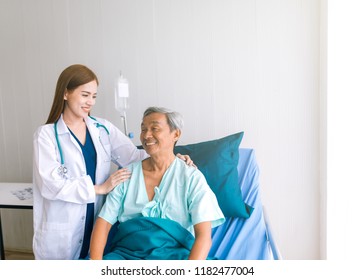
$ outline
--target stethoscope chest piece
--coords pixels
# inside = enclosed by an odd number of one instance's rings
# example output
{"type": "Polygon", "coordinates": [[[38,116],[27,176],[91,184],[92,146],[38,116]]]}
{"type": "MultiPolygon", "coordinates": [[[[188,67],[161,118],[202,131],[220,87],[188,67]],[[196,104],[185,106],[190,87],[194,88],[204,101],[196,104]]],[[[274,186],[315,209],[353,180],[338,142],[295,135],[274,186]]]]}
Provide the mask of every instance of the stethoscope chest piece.
{"type": "Polygon", "coordinates": [[[61,165],[60,168],[59,166],[57,171],[60,176],[64,178],[66,175],[68,170],[67,169],[65,166],[61,165]]]}

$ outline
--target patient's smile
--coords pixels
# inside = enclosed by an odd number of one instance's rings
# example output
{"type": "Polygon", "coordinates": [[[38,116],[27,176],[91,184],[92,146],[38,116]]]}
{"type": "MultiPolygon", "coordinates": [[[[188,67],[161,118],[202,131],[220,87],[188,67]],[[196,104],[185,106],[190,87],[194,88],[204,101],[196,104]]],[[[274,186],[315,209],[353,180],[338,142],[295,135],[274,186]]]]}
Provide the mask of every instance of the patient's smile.
{"type": "Polygon", "coordinates": [[[156,144],[156,142],[145,142],[145,144],[146,146],[150,146],[156,144]]]}

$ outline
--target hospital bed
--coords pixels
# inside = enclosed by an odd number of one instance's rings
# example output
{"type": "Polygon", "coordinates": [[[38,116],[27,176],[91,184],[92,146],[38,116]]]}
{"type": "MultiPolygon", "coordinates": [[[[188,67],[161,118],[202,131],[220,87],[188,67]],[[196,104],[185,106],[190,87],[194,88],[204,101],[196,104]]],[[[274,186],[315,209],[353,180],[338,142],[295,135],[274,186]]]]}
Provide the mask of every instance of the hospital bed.
{"type": "MultiPolygon", "coordinates": [[[[265,209],[261,201],[259,185],[259,169],[257,164],[254,149],[238,148],[238,153],[233,152],[236,144],[233,135],[222,139],[175,147],[175,152],[190,155],[193,160],[204,175],[210,186],[215,193],[219,202],[221,209],[225,213],[226,221],[221,225],[212,229],[212,245],[207,259],[230,260],[277,260],[282,258],[277,245],[274,240],[270,225],[267,218],[265,209]],[[229,212],[230,208],[222,207],[229,202],[240,204],[247,204],[252,210],[247,218],[243,217],[241,212],[229,212]],[[231,199],[218,196],[220,192],[226,192],[229,196],[233,196],[233,192],[236,188],[240,189],[240,196],[231,199]],[[238,179],[238,184],[232,180],[222,181],[225,177],[233,177],[238,179]],[[217,192],[216,185],[219,181],[219,187],[229,189],[220,189],[217,192]],[[233,161],[237,163],[237,168],[231,168],[233,161]],[[228,172],[222,173],[226,168],[228,172]],[[224,167],[229,165],[229,169],[224,167]],[[231,142],[228,138],[232,138],[231,142]]],[[[149,224],[149,233],[137,239],[142,240],[150,239],[154,236],[158,236],[157,232],[152,233],[153,224],[149,224]]],[[[124,251],[119,250],[119,254],[115,252],[106,259],[116,259],[128,250],[123,245],[124,251]]],[[[135,230],[129,229],[135,232],[144,232],[145,225],[139,224],[135,230]]],[[[146,250],[145,245],[148,242],[138,242],[140,252],[146,250]]],[[[160,240],[164,240],[164,245],[168,239],[164,234],[164,237],[154,237],[160,240]]],[[[123,236],[127,239],[126,228],[123,236]]],[[[169,236],[171,236],[174,231],[170,229],[169,236]]],[[[154,240],[154,246],[159,241],[154,240]]],[[[233,210],[236,206],[232,205],[233,210]]]]}
{"type": "Polygon", "coordinates": [[[239,182],[243,198],[246,203],[254,208],[250,217],[246,219],[237,217],[235,218],[227,217],[225,223],[218,227],[213,229],[212,236],[212,247],[208,256],[224,260],[234,260],[232,259],[245,260],[282,259],[278,246],[273,237],[271,227],[267,217],[266,210],[263,206],[260,195],[259,182],[259,169],[257,164],[254,149],[239,148],[239,161],[238,166],[239,178],[239,182]]]}
{"type": "Polygon", "coordinates": [[[212,246],[208,257],[224,260],[272,260],[283,259],[275,241],[273,235],[266,211],[261,201],[259,181],[259,168],[256,160],[255,151],[249,148],[239,148],[244,132],[240,132],[222,138],[198,143],[175,147],[175,152],[190,155],[191,158],[205,176],[208,183],[216,195],[221,208],[227,220],[221,225],[212,229],[212,246]],[[245,212],[241,207],[251,207],[245,212]]]}

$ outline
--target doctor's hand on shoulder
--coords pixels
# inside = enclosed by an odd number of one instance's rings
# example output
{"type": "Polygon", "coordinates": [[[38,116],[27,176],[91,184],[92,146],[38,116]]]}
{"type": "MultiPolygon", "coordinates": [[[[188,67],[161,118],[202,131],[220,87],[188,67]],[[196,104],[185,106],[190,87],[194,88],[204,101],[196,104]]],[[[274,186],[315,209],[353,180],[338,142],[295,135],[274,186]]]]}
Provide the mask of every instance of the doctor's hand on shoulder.
{"type": "Polygon", "coordinates": [[[100,195],[101,194],[107,194],[113,190],[116,186],[122,183],[131,177],[131,173],[129,169],[125,168],[123,168],[116,171],[109,176],[109,177],[103,184],[94,186],[96,194],[100,195]]]}
{"type": "Polygon", "coordinates": [[[197,167],[193,162],[193,161],[190,157],[189,155],[182,155],[179,153],[177,153],[176,156],[182,160],[186,162],[185,163],[189,166],[192,166],[197,168],[197,167]]]}

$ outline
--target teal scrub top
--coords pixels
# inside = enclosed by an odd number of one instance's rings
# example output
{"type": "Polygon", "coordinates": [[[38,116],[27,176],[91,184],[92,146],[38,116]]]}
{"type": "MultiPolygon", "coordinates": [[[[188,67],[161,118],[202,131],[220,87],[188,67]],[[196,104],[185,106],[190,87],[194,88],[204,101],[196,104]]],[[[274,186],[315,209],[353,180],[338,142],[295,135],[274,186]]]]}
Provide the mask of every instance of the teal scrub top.
{"type": "MultiPolygon", "coordinates": [[[[86,169],[86,173],[91,177],[93,184],[95,184],[97,156],[95,148],[91,136],[87,127],[86,128],[86,138],[84,146],[69,128],[68,128],[70,132],[80,146],[85,161],[86,169]]],[[[90,245],[91,234],[93,229],[94,221],[94,203],[88,203],[87,206],[85,225],[85,229],[83,239],[83,243],[79,259],[87,258],[88,253],[90,245]]]]}

